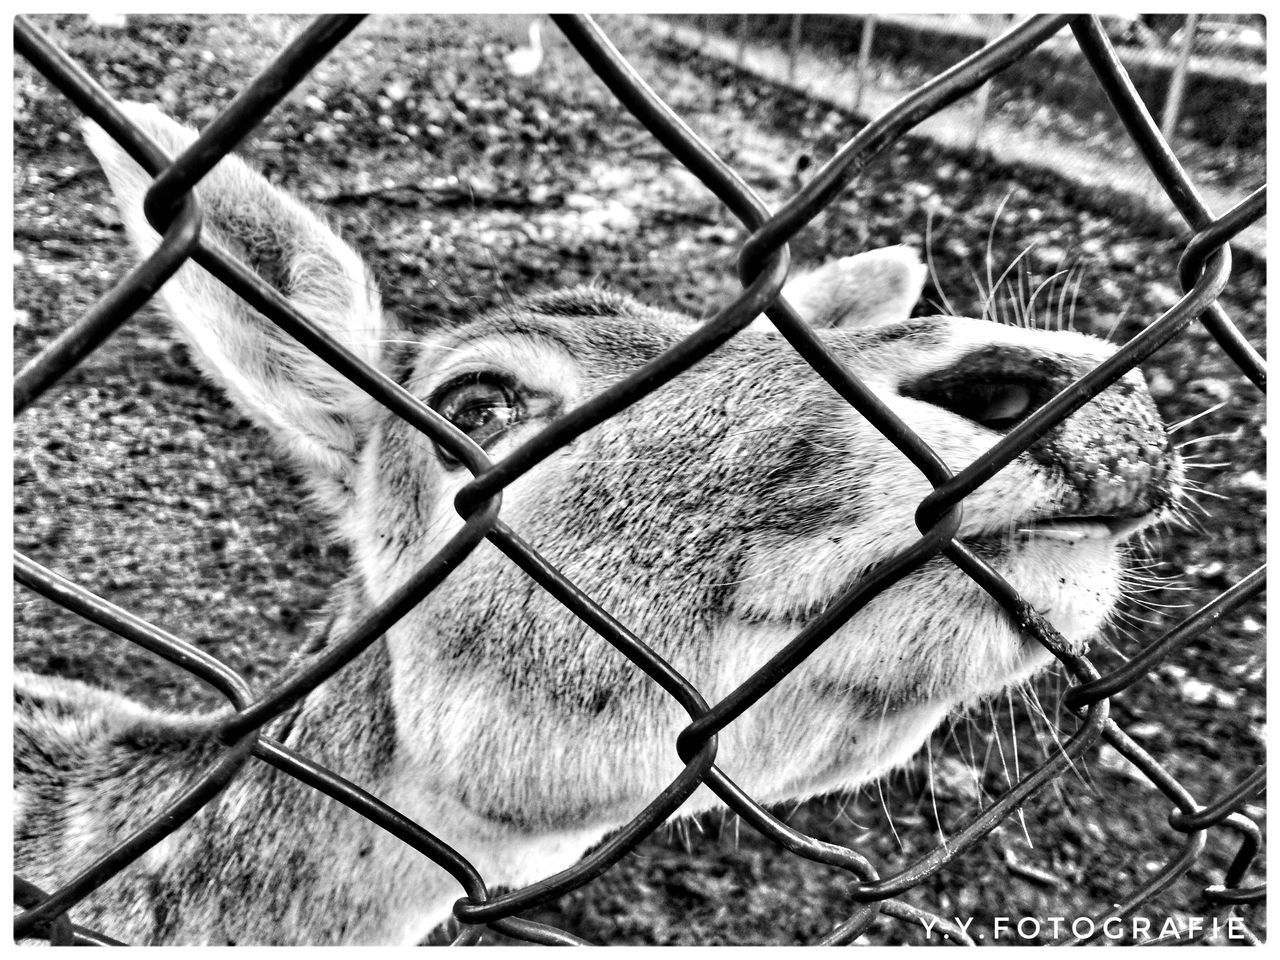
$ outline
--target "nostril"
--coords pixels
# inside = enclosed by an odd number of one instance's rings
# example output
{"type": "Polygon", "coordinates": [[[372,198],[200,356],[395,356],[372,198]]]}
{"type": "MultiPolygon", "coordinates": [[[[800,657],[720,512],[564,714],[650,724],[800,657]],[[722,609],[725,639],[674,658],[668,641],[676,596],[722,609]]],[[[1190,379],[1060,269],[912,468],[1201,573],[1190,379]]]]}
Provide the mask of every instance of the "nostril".
{"type": "Polygon", "coordinates": [[[1035,391],[1024,382],[1006,380],[1002,381],[965,382],[910,392],[913,397],[944,409],[994,431],[1007,431],[1027,416],[1039,405],[1035,391]]]}
{"type": "Polygon", "coordinates": [[[1007,430],[1021,420],[1030,412],[1032,404],[1032,393],[1024,384],[1010,383],[974,384],[967,389],[952,397],[952,409],[959,414],[992,430],[1007,430]]]}
{"type": "Polygon", "coordinates": [[[1007,432],[1029,416],[1084,372],[1078,363],[1069,362],[1060,356],[1013,345],[992,345],[970,351],[945,367],[899,384],[899,394],[936,406],[996,432],[1007,432]]]}

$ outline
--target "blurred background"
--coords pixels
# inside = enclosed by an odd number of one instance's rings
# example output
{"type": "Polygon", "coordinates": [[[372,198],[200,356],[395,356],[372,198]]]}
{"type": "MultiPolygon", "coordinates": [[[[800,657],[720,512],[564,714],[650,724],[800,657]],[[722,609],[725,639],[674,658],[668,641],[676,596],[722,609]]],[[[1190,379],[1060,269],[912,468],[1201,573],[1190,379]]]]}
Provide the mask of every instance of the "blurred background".
{"type": "MultiPolygon", "coordinates": [[[[1112,14],[1100,18],[1119,58],[1154,118],[1212,207],[1226,209],[1265,181],[1266,85],[1266,17],[1261,14],[1112,14]]],[[[672,38],[704,54],[727,60],[744,71],[784,82],[817,99],[875,116],[925,81],[1012,27],[1015,17],[1002,14],[885,15],[881,14],[720,14],[664,18],[672,38]]],[[[946,144],[983,149],[1001,162],[1051,166],[1099,190],[1137,193],[1158,210],[1172,214],[1075,44],[1067,27],[1054,38],[971,96],[923,122],[918,129],[946,144]]],[[[1242,241],[1262,249],[1264,232],[1258,226],[1242,241]]]]}

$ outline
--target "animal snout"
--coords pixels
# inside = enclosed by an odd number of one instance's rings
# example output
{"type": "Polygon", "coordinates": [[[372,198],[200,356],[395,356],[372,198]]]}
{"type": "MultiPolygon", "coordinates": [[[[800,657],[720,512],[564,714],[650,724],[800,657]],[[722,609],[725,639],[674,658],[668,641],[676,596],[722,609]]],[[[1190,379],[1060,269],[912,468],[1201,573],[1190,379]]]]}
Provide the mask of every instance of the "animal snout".
{"type": "Polygon", "coordinates": [[[1181,491],[1182,467],[1146,389],[1124,380],[1105,391],[1030,448],[1031,457],[1059,474],[1073,492],[1077,504],[1065,506],[1082,515],[1119,519],[1136,518],[1163,511],[1177,500],[1181,491]]]}
{"type": "MultiPolygon", "coordinates": [[[[1123,519],[1146,516],[1170,506],[1180,495],[1182,471],[1158,413],[1139,375],[1130,375],[1107,389],[1031,445],[1025,456],[1063,483],[1067,492],[1054,511],[1055,515],[1123,519]]],[[[931,404],[992,431],[1007,432],[1090,369],[1084,359],[1000,344],[973,351],[946,368],[918,378],[900,387],[902,394],[931,404]]]]}

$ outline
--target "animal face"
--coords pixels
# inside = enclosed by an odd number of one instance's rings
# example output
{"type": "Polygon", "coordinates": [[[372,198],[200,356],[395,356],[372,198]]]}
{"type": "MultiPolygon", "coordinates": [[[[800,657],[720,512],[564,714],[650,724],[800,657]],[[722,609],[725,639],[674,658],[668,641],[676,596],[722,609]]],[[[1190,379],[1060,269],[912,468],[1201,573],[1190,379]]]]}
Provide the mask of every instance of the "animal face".
{"type": "MultiPolygon", "coordinates": [[[[505,521],[714,700],[728,693],[865,574],[917,541],[914,510],[932,488],[915,466],[816,375],[775,333],[751,328],[669,385],[574,441],[513,484],[503,495],[505,521]]],[[[572,824],[584,792],[601,789],[594,808],[634,805],[679,771],[669,744],[686,721],[641,674],[495,549],[484,546],[390,634],[414,728],[454,730],[472,757],[497,752],[507,774],[523,762],[529,797],[556,795],[552,778],[565,778],[570,810],[542,810],[555,824],[572,824]],[[520,717],[511,741],[611,742],[614,755],[561,759],[551,774],[535,753],[493,742],[511,714],[520,717]],[[442,721],[450,688],[474,689],[460,715],[442,721]],[[493,712],[476,724],[477,705],[492,705],[493,712]]],[[[780,798],[859,783],[901,760],[948,708],[1026,677],[1048,659],[1041,647],[1025,642],[982,588],[940,556],[870,603],[775,691],[726,731],[720,762],[760,796],[780,798]]],[[[1080,650],[1103,624],[1120,594],[1126,538],[1168,511],[1179,495],[1182,473],[1138,374],[1131,374],[966,499],[960,538],[1018,588],[1080,650]]],[[[677,343],[693,321],[600,291],[583,289],[531,300],[427,337],[396,361],[401,381],[500,459],[563,413],[677,343]]],[[[982,455],[1014,424],[1109,354],[1106,344],[1078,334],[1028,330],[977,320],[939,317],[824,329],[826,345],[957,470],[982,455]]],[[[381,417],[363,454],[361,489],[374,492],[356,505],[350,530],[364,589],[379,600],[444,543],[460,524],[452,500],[471,474],[394,416],[381,417]]],[[[482,784],[497,772],[482,761],[452,787],[492,815],[513,816],[482,784]]],[[[424,767],[448,765],[433,737],[422,758],[424,767]]],[[[857,273],[856,257],[825,272],[857,273]]]]}
{"type": "MultiPolygon", "coordinates": [[[[715,702],[864,576],[918,540],[913,513],[932,487],[906,457],[823,382],[762,319],[670,383],[541,461],[503,491],[502,519],[715,702]]],[[[615,823],[660,790],[681,768],[670,743],[687,720],[649,680],[489,544],[483,544],[387,635],[400,755],[411,777],[485,817],[538,830],[615,823]]],[[[238,254],[330,332],[457,426],[497,461],[563,414],[642,366],[691,332],[693,320],[591,287],[522,300],[492,313],[410,335],[383,316],[367,270],[315,215],[230,158],[198,188],[212,240],[238,254]]],[[[906,758],[948,708],[1029,676],[1048,656],[1021,638],[992,599],[947,560],[938,556],[877,597],[722,736],[718,763],[758,798],[783,799],[861,783],[906,758]]],[[[461,522],[452,503],[471,472],[190,265],[165,289],[171,313],[202,367],[297,463],[352,550],[358,607],[383,601],[444,544],[461,522]]],[[[959,538],[1007,579],[1079,650],[1106,620],[1121,591],[1125,539],[1167,513],[1180,494],[1181,471],[1139,375],[1131,373],[965,498],[959,538]]],[[[915,254],[889,247],[831,262],[783,290],[836,356],[956,471],[977,459],[1013,426],[1106,356],[1110,347],[1088,337],[951,317],[909,319],[924,278],[915,254]]],[[[134,239],[145,252],[155,241],[140,212],[147,179],[105,137],[90,133],[134,239]]],[[[135,108],[135,119],[176,153],[193,135],[150,109],[135,108]]]]}

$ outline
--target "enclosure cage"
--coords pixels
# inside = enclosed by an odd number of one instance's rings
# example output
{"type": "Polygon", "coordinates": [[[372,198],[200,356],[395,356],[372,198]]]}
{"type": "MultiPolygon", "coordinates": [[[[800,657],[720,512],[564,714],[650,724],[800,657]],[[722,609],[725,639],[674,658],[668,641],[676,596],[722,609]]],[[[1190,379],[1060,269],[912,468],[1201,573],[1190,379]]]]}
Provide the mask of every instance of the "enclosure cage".
{"type": "MultiPolygon", "coordinates": [[[[197,262],[284,331],[469,468],[473,475],[457,504],[466,526],[385,603],[308,665],[257,694],[239,671],[17,551],[14,576],[23,587],[165,658],[221,691],[232,711],[221,727],[225,752],[209,770],[196,771],[179,801],[102,855],[97,864],[49,892],[15,878],[15,935],[66,944],[111,944],[110,935],[75,923],[76,905],[197,813],[248,764],[269,763],[368,818],[449,872],[458,881],[456,944],[475,944],[487,930],[538,943],[581,943],[570,931],[520,916],[596,879],[662,825],[698,786],[707,786],[742,820],[795,856],[847,870],[853,913],[833,918],[823,944],[853,943],[882,915],[931,928],[955,943],[973,942],[963,926],[901,898],[928,881],[1101,743],[1109,744],[1140,777],[1174,807],[1168,822],[1183,838],[1180,848],[1152,853],[1163,861],[1129,889],[1114,889],[1116,907],[1104,916],[1127,918],[1161,890],[1195,869],[1210,832],[1232,837],[1237,851],[1228,868],[1201,889],[1201,912],[1225,918],[1264,899],[1265,887],[1254,878],[1263,831],[1240,810],[1265,788],[1265,768],[1240,769],[1222,744],[1220,793],[1195,797],[1109,715],[1109,698],[1128,690],[1232,610],[1262,595],[1265,568],[1260,566],[1107,673],[1063,645],[1050,625],[956,538],[959,504],[1013,459],[1152,354],[1199,324],[1254,388],[1265,390],[1264,362],[1217,300],[1231,278],[1230,242],[1265,213],[1265,187],[1224,213],[1211,212],[1175,156],[1121,64],[1103,21],[1089,16],[1039,15],[984,36],[978,48],[855,130],[773,211],[651,88],[590,17],[553,17],[567,41],[640,123],[739,220],[749,236],[737,252],[741,291],[672,350],[569,412],[511,455],[493,463],[456,437],[437,413],[303,315],[252,271],[202,240],[195,190],[201,179],[361,23],[360,16],[319,16],[234,97],[180,157],[167,157],[131,122],[110,95],[28,17],[15,18],[15,51],[156,177],[146,209],[164,241],[83,316],[42,346],[15,375],[14,414],[19,419],[144,306],[183,263],[197,262]],[[1176,271],[1183,293],[1105,361],[1012,429],[979,460],[952,472],[839,361],[779,295],[789,270],[789,242],[863,172],[872,159],[928,117],[974,92],[1065,30],[1187,229],[1176,271]],[[864,577],[729,696],[714,703],[571,582],[503,521],[502,490],[576,437],[657,390],[724,344],[763,313],[828,384],[928,477],[934,491],[917,508],[917,545],[864,577]],[[572,868],[519,889],[493,894],[467,857],[364,790],[262,733],[263,728],[357,658],[486,539],[674,698],[690,719],[675,745],[686,768],[661,796],[572,868]],[[873,598],[928,558],[942,553],[981,585],[1032,641],[1052,651],[1072,681],[1062,701],[1075,722],[1062,731],[1062,745],[949,837],[908,862],[877,865],[852,848],[818,840],[795,830],[728,780],[716,765],[716,734],[743,714],[873,598]]],[[[1075,943],[1104,939],[1103,916],[1063,935],[1075,943]]]]}

